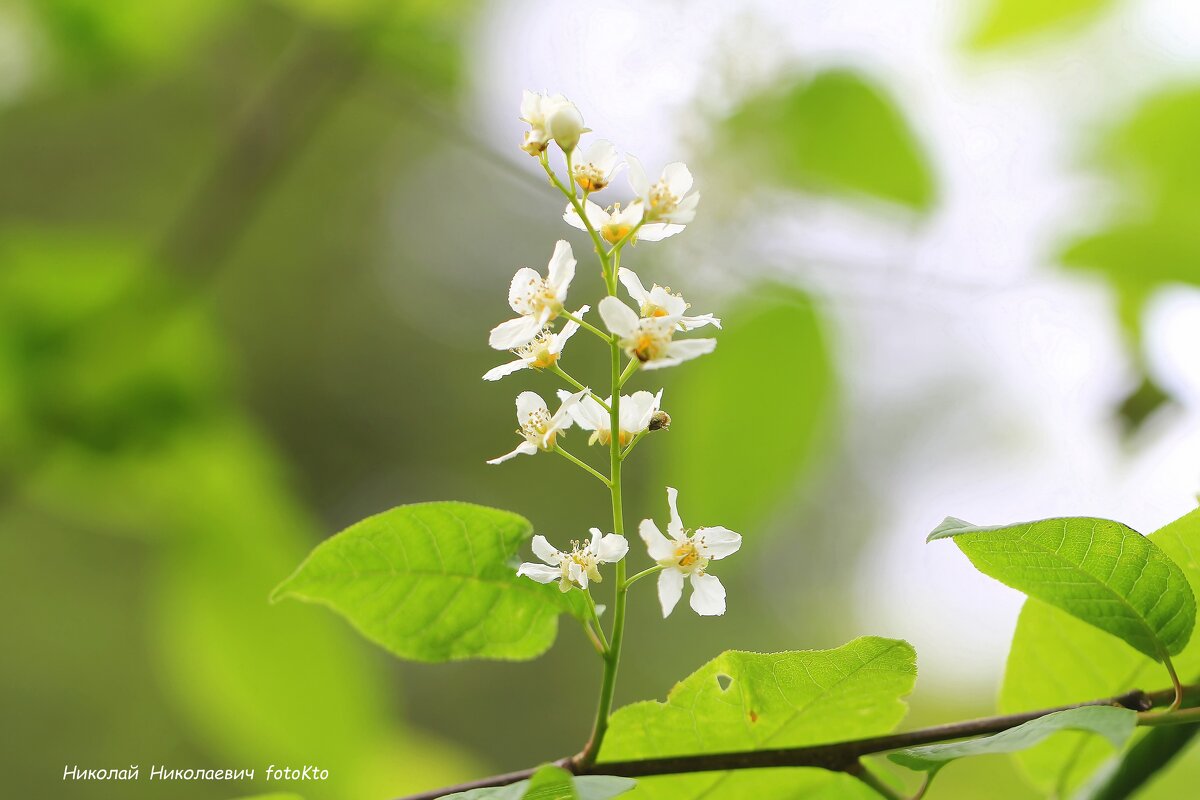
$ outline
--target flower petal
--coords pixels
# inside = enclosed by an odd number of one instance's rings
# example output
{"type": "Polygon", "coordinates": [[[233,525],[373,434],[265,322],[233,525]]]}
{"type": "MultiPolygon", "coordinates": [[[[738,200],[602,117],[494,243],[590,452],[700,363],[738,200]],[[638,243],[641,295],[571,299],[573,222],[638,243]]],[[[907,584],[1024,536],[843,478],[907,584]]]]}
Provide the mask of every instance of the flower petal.
{"type": "Polygon", "coordinates": [[[668,191],[672,194],[682,199],[692,187],[694,178],[684,162],[672,162],[664,167],[662,174],[662,180],[666,183],[668,191]]]}
{"type": "Polygon", "coordinates": [[[524,576],[543,584],[550,583],[561,578],[561,569],[534,562],[526,562],[521,564],[517,571],[517,576],[520,577],[524,576]]]}
{"type": "Polygon", "coordinates": [[[675,546],[665,538],[655,523],[649,519],[643,519],[639,525],[639,534],[646,546],[649,557],[657,562],[671,559],[674,555],[675,546]]]}
{"type": "Polygon", "coordinates": [[[690,339],[674,340],[667,345],[666,352],[667,357],[681,361],[689,360],[711,352],[715,349],[717,342],[715,338],[701,338],[699,339],[690,339]]]}
{"type": "Polygon", "coordinates": [[[541,326],[536,318],[523,316],[501,323],[491,330],[489,337],[489,346],[498,350],[508,350],[520,347],[531,341],[541,331],[541,326]]]}
{"type": "Polygon", "coordinates": [[[523,391],[516,397],[516,408],[518,423],[523,424],[531,415],[535,415],[548,410],[546,403],[537,393],[530,391],[523,391]]]}
{"type": "Polygon", "coordinates": [[[693,537],[703,555],[713,559],[720,559],[737,552],[742,542],[742,536],[722,526],[714,526],[698,529],[693,537]]]}
{"type": "Polygon", "coordinates": [[[483,379],[487,381],[495,381],[499,379],[522,369],[528,368],[529,365],[527,361],[519,358],[513,361],[493,368],[483,375],[483,379]]]}
{"type": "Polygon", "coordinates": [[[635,195],[640,198],[648,199],[650,191],[650,183],[642,166],[639,159],[631,155],[627,154],[626,161],[628,168],[628,177],[630,185],[635,195]]]}
{"type": "Polygon", "coordinates": [[[533,455],[538,452],[538,448],[528,441],[524,441],[516,447],[513,451],[501,456],[487,461],[486,464],[494,465],[502,463],[513,458],[518,455],[533,455]]]}
{"type": "Polygon", "coordinates": [[[724,614],[726,609],[726,591],[719,579],[711,574],[693,573],[690,579],[693,590],[689,602],[694,611],[701,616],[716,616],[724,614]]]}
{"type": "Polygon", "coordinates": [[[637,330],[639,322],[639,315],[618,299],[608,295],[600,301],[599,312],[607,328],[613,333],[621,337],[629,337],[637,330]]]}
{"type": "Polygon", "coordinates": [[[529,287],[541,281],[541,277],[533,268],[523,267],[518,269],[510,283],[508,298],[511,307],[518,313],[523,313],[518,302],[529,293],[529,287]]]}
{"type": "Polygon", "coordinates": [[[548,565],[557,566],[560,562],[562,557],[562,553],[552,546],[544,536],[539,534],[534,536],[531,543],[531,547],[535,555],[548,565]]]}
{"type": "Polygon", "coordinates": [[[587,573],[578,562],[571,561],[568,567],[568,579],[572,582],[577,583],[582,589],[587,589],[588,585],[588,578],[587,573]]]}
{"type": "Polygon", "coordinates": [[[678,511],[677,504],[678,492],[675,488],[667,487],[667,494],[670,511],[670,520],[668,524],[668,535],[677,541],[683,540],[685,534],[685,529],[678,511]]]}
{"type": "MultiPolygon", "coordinates": [[[[567,322],[559,333],[555,335],[552,350],[554,352],[561,353],[565,343],[580,329],[580,324],[572,320],[567,322]]],[[[573,316],[580,318],[590,310],[590,305],[583,305],[577,311],[573,312],[573,316]]]]}
{"type": "Polygon", "coordinates": [[[570,244],[565,240],[557,240],[554,252],[548,264],[548,283],[560,301],[565,298],[569,286],[575,274],[576,262],[570,244]]]}
{"type": "Polygon", "coordinates": [[[682,596],[684,577],[683,573],[677,569],[667,568],[659,573],[657,588],[664,619],[667,618],[682,596]]]}
{"type": "Polygon", "coordinates": [[[709,314],[690,316],[682,316],[680,319],[680,326],[686,331],[690,331],[710,324],[721,330],[721,320],[710,313],[709,314]]]}
{"type": "MultiPolygon", "coordinates": [[[[624,558],[628,551],[629,546],[626,538],[618,534],[608,534],[601,537],[598,541],[593,540],[598,560],[605,563],[615,563],[624,558]]],[[[592,528],[593,535],[600,533],[598,529],[592,528]]]]}
{"type": "Polygon", "coordinates": [[[618,279],[625,287],[631,296],[639,305],[643,305],[648,301],[650,294],[645,288],[640,279],[633,271],[622,266],[618,271],[618,279]]]}
{"type": "Polygon", "coordinates": [[[638,240],[643,241],[660,241],[675,235],[683,231],[685,226],[681,224],[651,223],[642,226],[638,231],[637,236],[638,240]]]}

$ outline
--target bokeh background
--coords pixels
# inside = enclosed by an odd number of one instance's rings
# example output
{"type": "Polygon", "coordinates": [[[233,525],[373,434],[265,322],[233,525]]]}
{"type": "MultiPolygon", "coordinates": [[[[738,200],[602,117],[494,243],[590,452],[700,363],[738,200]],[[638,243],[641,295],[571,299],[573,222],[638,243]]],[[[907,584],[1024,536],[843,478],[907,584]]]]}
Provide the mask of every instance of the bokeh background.
{"type": "MultiPolygon", "coordinates": [[[[587,735],[599,670],[579,630],[566,625],[552,652],[534,663],[398,664],[323,609],[265,600],[314,543],[366,515],[403,502],[459,498],[520,511],[557,542],[607,519],[606,499],[587,478],[533,457],[491,469],[483,461],[512,447],[512,398],[521,387],[551,392],[552,376],[527,374],[485,385],[487,329],[506,316],[504,291],[516,265],[542,266],[560,236],[589,251],[519,143],[521,88],[566,92],[596,131],[650,166],[685,158],[704,197],[697,221],[679,238],[635,248],[626,264],[727,320],[717,353],[663,376],[674,429],[643,444],[627,475],[629,520],[664,513],[663,485],[678,486],[688,524],[724,524],[745,534],[744,550],[721,567],[731,604],[723,619],[657,618],[651,591],[635,598],[617,701],[655,697],[723,648],[767,650],[836,646],[864,632],[905,637],[916,644],[921,672],[911,725],[991,712],[1020,597],[976,574],[953,547],[924,546],[924,535],[948,513],[986,524],[1063,514],[1110,516],[1148,532],[1194,507],[1200,471],[1200,10],[1185,0],[977,0],[973,2],[615,0],[602,4],[485,0],[2,0],[0,10],[0,569],[3,794],[29,798],[226,798],[254,792],[254,784],[149,783],[151,764],[184,768],[319,764],[331,781],[301,787],[308,798],[379,798],[572,753],[587,735]],[[63,766],[143,769],[138,783],[62,783],[63,766]]],[[[946,770],[936,797],[1032,797],[1008,760],[988,758],[946,770]]],[[[1176,797],[1200,769],[1192,752],[1145,796],[1176,797]]],[[[578,346],[569,356],[576,375],[605,374],[578,346]]],[[[601,291],[585,267],[572,295],[601,291]]]]}

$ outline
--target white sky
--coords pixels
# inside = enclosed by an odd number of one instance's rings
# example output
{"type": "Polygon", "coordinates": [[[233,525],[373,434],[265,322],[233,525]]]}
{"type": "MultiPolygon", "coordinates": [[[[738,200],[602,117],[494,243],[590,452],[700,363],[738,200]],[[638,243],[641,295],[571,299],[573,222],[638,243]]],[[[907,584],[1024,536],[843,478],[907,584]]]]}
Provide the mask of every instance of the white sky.
{"type": "MultiPolygon", "coordinates": [[[[962,3],[759,0],[744,3],[611,1],[603,3],[495,2],[477,37],[473,105],[490,129],[519,140],[516,105],[523,87],[565,93],[581,107],[590,126],[642,158],[650,169],[685,154],[699,116],[727,106],[731,93],[768,81],[780,67],[860,67],[894,94],[931,155],[942,199],[931,220],[923,224],[819,199],[781,200],[774,215],[746,224],[738,243],[826,298],[825,310],[833,319],[848,404],[845,437],[890,521],[860,571],[857,611],[862,632],[901,636],[916,644],[924,679],[994,683],[1001,670],[1021,596],[976,573],[954,546],[923,545],[924,535],[947,514],[989,524],[1067,514],[1110,516],[1147,532],[1193,508],[1200,476],[1200,292],[1181,288],[1162,295],[1149,315],[1147,338],[1158,379],[1184,401],[1185,409],[1157,420],[1129,446],[1117,437],[1110,409],[1131,387],[1131,366],[1104,285],[1053,269],[1051,254],[1074,231],[1086,230],[1103,217],[1104,184],[1080,163],[1098,123],[1119,119],[1142,94],[1174,77],[1200,72],[1200,6],[1166,0],[1126,3],[1073,39],[985,57],[964,54],[956,44],[970,19],[954,17],[962,3]],[[928,415],[939,390],[948,398],[943,408],[900,441],[876,441],[894,408],[893,425],[922,410],[928,415]],[[803,274],[793,264],[796,251],[807,255],[803,274]]],[[[688,247],[705,245],[703,207],[688,247]]]]}

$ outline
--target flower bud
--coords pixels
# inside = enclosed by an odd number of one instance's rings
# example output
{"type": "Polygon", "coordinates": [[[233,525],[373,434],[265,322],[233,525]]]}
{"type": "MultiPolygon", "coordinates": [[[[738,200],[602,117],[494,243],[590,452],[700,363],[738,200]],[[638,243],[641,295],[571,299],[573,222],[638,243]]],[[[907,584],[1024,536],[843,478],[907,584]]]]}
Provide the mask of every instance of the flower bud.
{"type": "Polygon", "coordinates": [[[582,133],[588,130],[584,126],[582,116],[574,104],[566,101],[555,105],[546,118],[546,130],[550,137],[554,139],[564,152],[571,152],[577,145],[582,133]]]}
{"type": "Polygon", "coordinates": [[[659,410],[652,416],[648,426],[648,431],[669,430],[671,423],[671,417],[665,411],[659,410]]]}

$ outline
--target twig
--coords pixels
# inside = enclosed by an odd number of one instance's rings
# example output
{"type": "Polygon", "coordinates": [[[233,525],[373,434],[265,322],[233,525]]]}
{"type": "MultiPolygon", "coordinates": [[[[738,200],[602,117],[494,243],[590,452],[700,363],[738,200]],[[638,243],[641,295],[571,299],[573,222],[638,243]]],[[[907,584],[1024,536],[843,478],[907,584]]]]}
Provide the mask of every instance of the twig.
{"type": "MultiPolygon", "coordinates": [[[[577,775],[603,775],[634,777],[716,771],[786,767],[814,767],[834,771],[854,773],[858,769],[860,757],[904,748],[1001,732],[1052,713],[1087,706],[1119,706],[1142,712],[1169,703],[1176,697],[1175,688],[1147,693],[1136,690],[1118,696],[1017,714],[995,716],[923,728],[887,735],[812,746],[602,762],[581,768],[573,756],[553,762],[577,775]]],[[[400,800],[431,800],[471,789],[508,785],[531,777],[539,768],[529,768],[407,796],[400,800]]],[[[1197,687],[1188,687],[1189,694],[1197,687]]]]}

